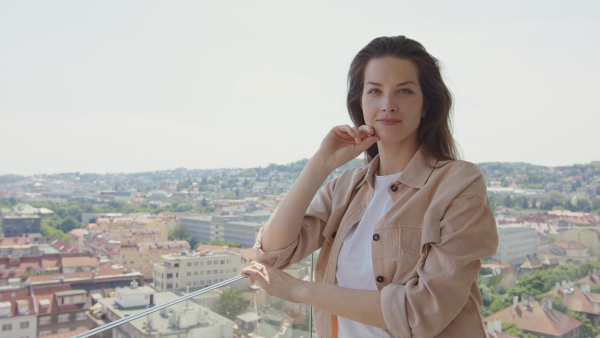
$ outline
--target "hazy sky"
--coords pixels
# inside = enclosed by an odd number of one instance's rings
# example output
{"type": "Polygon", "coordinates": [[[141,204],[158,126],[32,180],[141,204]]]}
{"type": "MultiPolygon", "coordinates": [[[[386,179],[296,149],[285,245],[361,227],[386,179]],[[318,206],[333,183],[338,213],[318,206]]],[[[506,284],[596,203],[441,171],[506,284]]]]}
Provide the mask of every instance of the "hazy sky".
{"type": "Polygon", "coordinates": [[[376,36],[402,34],[419,41],[443,63],[445,79],[454,96],[454,134],[462,150],[463,158],[472,162],[521,161],[544,165],[568,165],[600,160],[600,110],[597,104],[600,74],[600,6],[598,1],[263,1],[0,1],[0,174],[30,174],[69,172],[133,172],[185,168],[251,167],[287,163],[312,156],[327,131],[336,124],[350,124],[345,107],[347,69],[354,54],[376,36]]]}

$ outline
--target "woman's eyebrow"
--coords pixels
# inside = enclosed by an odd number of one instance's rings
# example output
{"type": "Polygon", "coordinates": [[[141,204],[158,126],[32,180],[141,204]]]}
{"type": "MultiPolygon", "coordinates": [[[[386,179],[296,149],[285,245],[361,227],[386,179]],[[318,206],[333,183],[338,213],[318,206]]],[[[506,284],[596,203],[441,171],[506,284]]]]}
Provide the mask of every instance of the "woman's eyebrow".
{"type": "MultiPolygon", "coordinates": [[[[399,83],[395,86],[397,87],[406,86],[404,85],[410,84],[417,85],[412,81],[407,81],[405,82],[399,83]]],[[[382,84],[375,82],[371,81],[367,81],[366,84],[367,85],[382,86],[382,84]]]]}

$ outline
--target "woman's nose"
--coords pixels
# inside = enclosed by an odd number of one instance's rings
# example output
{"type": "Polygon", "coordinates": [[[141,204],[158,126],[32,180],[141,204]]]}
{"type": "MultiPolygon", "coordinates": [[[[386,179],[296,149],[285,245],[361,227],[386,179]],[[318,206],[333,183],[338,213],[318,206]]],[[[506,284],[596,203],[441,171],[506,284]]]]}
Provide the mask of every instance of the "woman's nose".
{"type": "Polygon", "coordinates": [[[384,95],[382,99],[381,107],[383,111],[385,111],[394,112],[398,110],[398,107],[394,99],[391,95],[384,95]]]}

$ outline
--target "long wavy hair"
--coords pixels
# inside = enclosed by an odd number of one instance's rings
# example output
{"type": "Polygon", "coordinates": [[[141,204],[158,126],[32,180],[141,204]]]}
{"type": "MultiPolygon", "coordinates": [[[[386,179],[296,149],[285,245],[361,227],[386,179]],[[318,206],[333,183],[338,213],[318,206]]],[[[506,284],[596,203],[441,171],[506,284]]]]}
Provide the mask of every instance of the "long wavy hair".
{"type": "MultiPolygon", "coordinates": [[[[364,74],[368,62],[373,59],[389,56],[412,61],[418,71],[418,80],[422,90],[424,99],[423,105],[424,109],[424,116],[418,128],[418,140],[421,151],[428,157],[432,157],[438,160],[453,160],[459,157],[451,129],[452,124],[451,117],[452,96],[442,79],[438,60],[427,52],[423,45],[416,41],[402,36],[380,37],[374,39],[355,56],[351,64],[348,76],[347,108],[353,122],[357,127],[365,124],[361,102],[364,86],[364,74]]],[[[366,151],[366,161],[370,162],[379,152],[376,143],[366,151]]]]}

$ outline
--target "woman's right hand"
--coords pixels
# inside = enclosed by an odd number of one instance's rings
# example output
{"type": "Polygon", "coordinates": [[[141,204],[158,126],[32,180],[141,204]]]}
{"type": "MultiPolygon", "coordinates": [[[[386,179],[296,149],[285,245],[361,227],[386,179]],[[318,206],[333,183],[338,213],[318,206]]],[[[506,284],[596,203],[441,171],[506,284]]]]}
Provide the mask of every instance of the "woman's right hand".
{"type": "Polygon", "coordinates": [[[340,125],[331,129],[324,139],[315,155],[327,163],[327,166],[332,170],[337,168],[355,158],[381,139],[376,135],[374,130],[371,126],[363,125],[357,128],[346,125],[340,125]]]}

